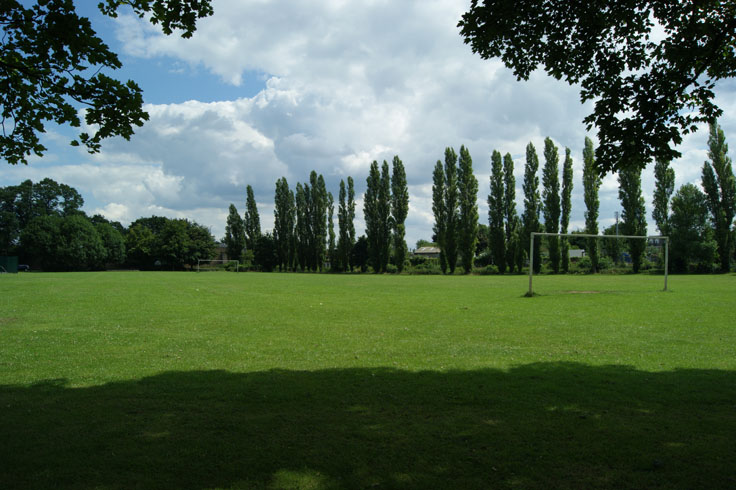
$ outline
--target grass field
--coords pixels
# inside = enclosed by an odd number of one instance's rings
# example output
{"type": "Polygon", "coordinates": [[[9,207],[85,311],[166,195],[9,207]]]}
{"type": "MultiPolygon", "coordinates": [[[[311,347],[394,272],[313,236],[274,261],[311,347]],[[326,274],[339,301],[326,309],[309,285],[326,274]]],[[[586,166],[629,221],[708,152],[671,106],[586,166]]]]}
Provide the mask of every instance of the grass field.
{"type": "Polygon", "coordinates": [[[542,276],[534,279],[538,297],[524,299],[527,277],[467,277],[277,274],[105,272],[91,273],[1,275],[0,285],[0,488],[66,488],[73,489],[334,488],[736,488],[736,276],[670,276],[670,292],[662,292],[662,276],[542,276]]]}

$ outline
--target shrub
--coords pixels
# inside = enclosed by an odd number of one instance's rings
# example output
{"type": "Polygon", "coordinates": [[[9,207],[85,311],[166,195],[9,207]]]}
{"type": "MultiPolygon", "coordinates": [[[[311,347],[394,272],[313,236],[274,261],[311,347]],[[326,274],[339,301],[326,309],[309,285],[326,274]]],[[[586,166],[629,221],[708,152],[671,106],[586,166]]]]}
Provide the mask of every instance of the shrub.
{"type": "Polygon", "coordinates": [[[495,265],[488,265],[483,268],[476,269],[475,272],[479,275],[495,275],[499,274],[499,270],[497,266],[495,265]]]}

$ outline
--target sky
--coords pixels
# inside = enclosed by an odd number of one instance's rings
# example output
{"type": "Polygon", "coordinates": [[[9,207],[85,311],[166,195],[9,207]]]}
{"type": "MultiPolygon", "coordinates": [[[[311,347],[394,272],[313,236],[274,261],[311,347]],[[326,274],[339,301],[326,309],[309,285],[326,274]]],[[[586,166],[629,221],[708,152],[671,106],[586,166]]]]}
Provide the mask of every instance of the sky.
{"type": "MultiPolygon", "coordinates": [[[[157,27],[121,8],[118,19],[105,18],[93,7],[97,2],[75,2],[79,11],[89,16],[100,37],[120,56],[124,68],[107,74],[123,80],[134,79],[142,88],[150,120],[128,141],[118,138],[105,140],[101,152],[93,155],[68,145],[75,133],[68,128],[49,125],[41,141],[49,148],[44,157],[32,157],[27,166],[0,165],[0,187],[48,177],[76,188],[85,199],[84,211],[128,224],[135,219],[155,215],[190,219],[207,226],[217,239],[223,238],[229,203],[245,212],[246,185],[253,186],[264,232],[273,228],[275,180],[285,176],[291,188],[308,180],[311,169],[323,174],[329,191],[337,198],[340,180],[352,175],[357,187],[356,229],[363,233],[362,198],[370,163],[400,157],[406,167],[410,198],[406,237],[409,248],[432,235],[431,187],[433,166],[447,147],[468,147],[479,183],[478,205],[481,221],[486,223],[491,151],[511,154],[515,163],[517,211],[523,211],[522,185],[526,144],[533,143],[540,158],[540,180],[545,136],[560,146],[560,163],[568,146],[574,161],[571,230],[583,229],[582,150],[586,135],[596,142],[595,131],[587,132],[582,120],[593,108],[580,103],[578,89],[536,71],[528,81],[519,81],[497,60],[481,60],[463,42],[456,24],[469,5],[469,0],[323,0],[319,2],[276,0],[214,0],[214,16],[201,21],[192,39],[163,35],[157,27]]],[[[684,156],[675,162],[676,188],[687,183],[699,184],[702,166],[707,157],[708,128],[703,126],[678,148],[684,156]]],[[[716,85],[716,101],[725,112],[719,122],[727,137],[736,134],[736,82],[729,80],[716,85]]],[[[607,175],[600,189],[600,228],[611,225],[620,207],[616,175],[607,175]]],[[[650,234],[658,233],[651,218],[654,167],[651,163],[642,176],[650,234]]]]}

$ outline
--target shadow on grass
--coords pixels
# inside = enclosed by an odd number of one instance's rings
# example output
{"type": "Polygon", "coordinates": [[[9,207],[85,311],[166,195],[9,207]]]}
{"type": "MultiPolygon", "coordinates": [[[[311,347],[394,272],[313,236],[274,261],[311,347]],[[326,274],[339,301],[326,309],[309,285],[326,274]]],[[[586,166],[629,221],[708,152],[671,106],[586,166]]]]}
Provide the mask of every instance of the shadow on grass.
{"type": "Polygon", "coordinates": [[[249,488],[734,488],[736,484],[736,373],[732,371],[686,370],[652,373],[619,366],[598,367],[568,363],[538,363],[503,371],[496,370],[411,372],[385,368],[369,368],[241,373],[218,371],[168,372],[147,378],[86,388],[66,388],[63,380],[52,380],[29,387],[0,386],[0,488],[160,488],[164,489],[249,488]]]}

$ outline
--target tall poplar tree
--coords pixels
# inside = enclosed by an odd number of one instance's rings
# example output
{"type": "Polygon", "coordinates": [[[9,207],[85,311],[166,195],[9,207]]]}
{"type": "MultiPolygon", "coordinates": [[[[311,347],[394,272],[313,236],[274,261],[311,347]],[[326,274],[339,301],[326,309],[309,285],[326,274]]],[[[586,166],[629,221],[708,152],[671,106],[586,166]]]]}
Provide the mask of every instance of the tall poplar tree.
{"type": "Polygon", "coordinates": [[[240,261],[245,247],[245,230],[242,218],[241,218],[235,205],[231,203],[229,207],[229,213],[227,219],[225,234],[225,243],[226,245],[228,258],[232,260],[236,260],[240,261]]]}
{"type": "Polygon", "coordinates": [[[349,265],[349,257],[352,246],[349,242],[348,227],[348,208],[346,198],[346,190],[345,181],[341,179],[339,188],[338,203],[338,229],[337,256],[333,265],[337,270],[344,271],[348,269],[349,265]]]}
{"type": "MultiPolygon", "coordinates": [[[[573,162],[570,149],[566,147],[565,152],[565,160],[563,166],[562,186],[561,197],[561,208],[560,233],[564,234],[568,233],[568,229],[571,212],[571,198],[573,186],[573,162]]],[[[563,237],[561,241],[561,270],[566,273],[569,271],[569,242],[568,237],[563,237]]]]}
{"type": "Polygon", "coordinates": [[[252,187],[247,184],[246,193],[246,210],[244,216],[244,222],[246,238],[246,249],[253,251],[256,243],[261,234],[260,221],[259,214],[252,187]]]}
{"type": "MultiPolygon", "coordinates": [[[[531,232],[539,232],[541,228],[539,220],[541,200],[539,190],[539,179],[537,175],[539,164],[538,157],[534,145],[530,142],[526,148],[526,160],[523,187],[525,209],[522,217],[523,225],[523,232],[522,241],[525,250],[529,250],[530,246],[531,232]]],[[[536,240],[533,259],[534,267],[534,272],[537,273],[541,270],[541,240],[536,240]]]]}
{"type": "Polygon", "coordinates": [[[381,183],[381,177],[377,161],[374,160],[371,164],[368,176],[366,182],[366,191],[364,197],[364,215],[366,236],[368,244],[368,254],[370,262],[374,269],[374,272],[380,272],[381,257],[380,256],[380,235],[379,198],[379,190],[381,183]]]}
{"type": "Polygon", "coordinates": [[[518,239],[518,229],[516,231],[516,226],[518,219],[516,211],[515,194],[514,162],[509,152],[503,157],[504,211],[504,217],[506,244],[505,243],[506,254],[505,261],[510,273],[514,273],[515,261],[515,257],[519,246],[517,238],[515,241],[514,236],[515,232],[518,239]]]}
{"type": "Polygon", "coordinates": [[[445,192],[445,177],[442,163],[439,159],[435,166],[433,174],[433,185],[432,189],[433,195],[433,202],[432,206],[434,217],[434,226],[433,228],[435,240],[440,248],[440,266],[443,274],[447,273],[446,238],[446,221],[445,200],[444,196],[445,192]]]}
{"type": "Polygon", "coordinates": [[[392,229],[391,216],[391,190],[390,169],[388,164],[384,159],[381,170],[380,184],[378,192],[378,205],[379,235],[378,239],[380,272],[386,272],[390,258],[392,229]]]}
{"type": "Polygon", "coordinates": [[[324,179],[322,175],[313,170],[310,174],[311,194],[310,211],[312,239],[311,244],[311,257],[310,266],[313,271],[322,270],[325,261],[327,241],[327,193],[324,179]]]}
{"type": "MultiPolygon", "coordinates": [[[[646,217],[645,204],[641,188],[641,167],[632,165],[621,168],[618,175],[619,187],[619,198],[622,204],[623,234],[635,236],[646,236],[646,217]]],[[[646,240],[629,239],[629,251],[632,261],[633,273],[639,273],[643,254],[646,248],[646,240]]]]}
{"type": "Polygon", "coordinates": [[[495,265],[497,266],[500,273],[504,273],[506,268],[506,250],[504,226],[504,218],[507,211],[505,207],[504,170],[501,155],[497,150],[493,150],[491,158],[490,193],[488,197],[489,217],[489,238],[491,253],[495,265]]]}
{"type": "Polygon", "coordinates": [[[457,181],[459,202],[458,211],[458,247],[462,267],[467,275],[472,271],[478,235],[478,226],[479,218],[477,202],[478,182],[473,172],[472,159],[468,149],[461,145],[458,164],[457,181]]]}
{"type": "Polygon", "coordinates": [[[274,218],[274,230],[273,237],[276,244],[279,269],[283,271],[293,266],[293,255],[295,216],[294,194],[289,189],[288,183],[285,177],[283,177],[276,182],[274,218]]]}
{"type": "Polygon", "coordinates": [[[347,182],[347,191],[348,195],[347,206],[347,228],[349,248],[348,253],[348,261],[346,262],[350,271],[353,265],[352,261],[352,250],[356,242],[355,229],[354,224],[356,203],[355,202],[355,195],[354,182],[352,177],[348,175],[347,182]]]}
{"type": "Polygon", "coordinates": [[[446,255],[447,263],[450,274],[454,274],[457,262],[458,254],[459,208],[457,178],[457,155],[453,148],[446,148],[445,153],[445,188],[444,192],[445,200],[445,216],[446,222],[445,239],[446,255]]]}
{"type": "Polygon", "coordinates": [[[295,241],[295,267],[298,263],[299,268],[303,271],[308,268],[308,257],[310,228],[307,199],[309,194],[308,185],[306,191],[301,183],[297,183],[295,196],[296,212],[295,241]]]}
{"type": "Polygon", "coordinates": [[[708,205],[714,229],[720,263],[720,272],[728,272],[730,268],[730,261],[734,246],[734,233],[732,226],[736,212],[736,180],[733,172],[731,158],[727,156],[728,146],[725,141],[724,133],[718,124],[710,124],[709,149],[708,155],[710,160],[704,163],[702,174],[702,184],[708,199],[708,205]]]}
{"type": "MultiPolygon", "coordinates": [[[[558,148],[548,136],[545,140],[544,156],[546,161],[543,170],[542,180],[543,188],[543,211],[545,222],[545,229],[547,233],[559,233],[559,224],[561,211],[559,173],[559,161],[558,148]]],[[[560,248],[559,237],[555,236],[549,236],[548,241],[549,255],[550,265],[554,273],[558,273],[560,266],[560,248]]]]}
{"type": "MultiPolygon", "coordinates": [[[[597,235],[598,231],[599,198],[598,193],[601,184],[601,180],[595,165],[595,161],[593,144],[590,138],[586,137],[583,152],[583,180],[584,200],[586,207],[585,217],[586,229],[586,233],[597,235]]],[[[599,259],[597,239],[589,238],[587,241],[586,251],[591,260],[593,274],[598,271],[598,261],[599,259]]]]}
{"type": "Polygon", "coordinates": [[[652,217],[656,224],[660,234],[665,236],[669,236],[669,215],[670,199],[674,191],[675,179],[674,169],[670,168],[670,161],[657,159],[654,168],[655,186],[652,204],[653,204],[652,217]]]}
{"type": "Polygon", "coordinates": [[[404,165],[397,155],[393,159],[392,163],[391,196],[391,212],[393,219],[393,247],[395,260],[398,272],[402,273],[408,250],[405,239],[405,221],[407,217],[409,208],[409,198],[408,187],[404,165]]]}
{"type": "Polygon", "coordinates": [[[328,238],[327,255],[331,265],[331,269],[335,267],[335,262],[338,261],[336,246],[336,236],[334,226],[334,198],[331,192],[327,192],[327,204],[328,226],[328,238]]]}

